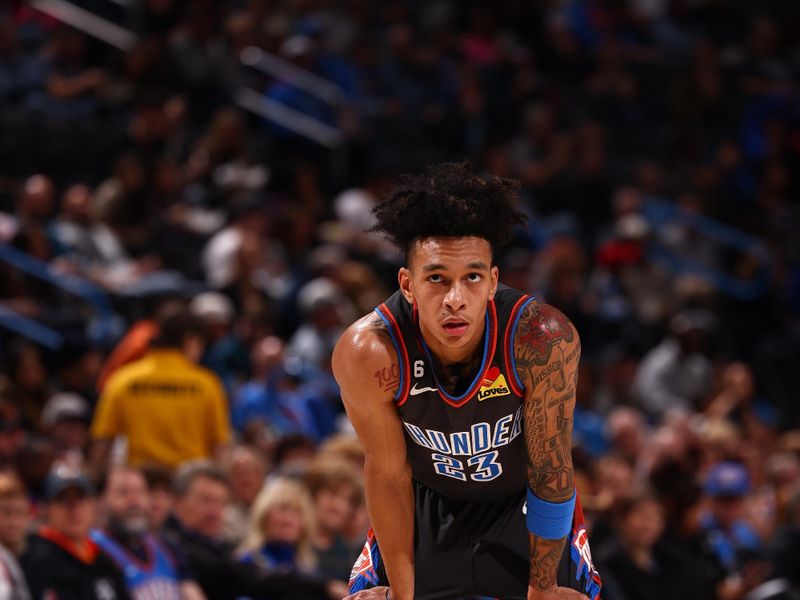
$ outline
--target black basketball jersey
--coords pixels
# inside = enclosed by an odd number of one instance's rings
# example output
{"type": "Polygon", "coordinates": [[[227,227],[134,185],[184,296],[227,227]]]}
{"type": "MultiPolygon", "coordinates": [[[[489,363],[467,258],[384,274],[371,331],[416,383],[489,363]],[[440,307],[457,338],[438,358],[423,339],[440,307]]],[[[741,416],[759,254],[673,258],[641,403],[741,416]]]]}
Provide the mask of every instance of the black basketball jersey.
{"type": "Polygon", "coordinates": [[[522,310],[533,298],[501,284],[486,311],[481,365],[467,391],[459,396],[451,396],[440,386],[434,371],[431,354],[419,330],[416,307],[409,304],[399,291],[375,309],[388,328],[400,365],[400,384],[395,400],[405,431],[409,460],[414,480],[445,496],[467,500],[489,501],[521,493],[527,486],[527,455],[523,432],[523,387],[516,373],[513,351],[513,335],[522,310]]]}

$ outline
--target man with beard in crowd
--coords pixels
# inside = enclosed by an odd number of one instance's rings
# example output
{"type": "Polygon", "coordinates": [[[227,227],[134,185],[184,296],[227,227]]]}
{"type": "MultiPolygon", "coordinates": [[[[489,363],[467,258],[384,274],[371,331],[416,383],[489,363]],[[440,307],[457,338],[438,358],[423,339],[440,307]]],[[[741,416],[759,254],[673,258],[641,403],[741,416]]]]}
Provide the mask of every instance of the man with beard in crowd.
{"type": "Polygon", "coordinates": [[[104,552],[110,556],[123,572],[128,591],[135,600],[158,598],[165,600],[205,600],[205,596],[197,584],[191,579],[187,568],[174,551],[149,531],[150,514],[150,498],[146,478],[140,469],[130,466],[118,465],[111,467],[105,479],[101,493],[102,527],[93,531],[91,537],[104,552]]]}

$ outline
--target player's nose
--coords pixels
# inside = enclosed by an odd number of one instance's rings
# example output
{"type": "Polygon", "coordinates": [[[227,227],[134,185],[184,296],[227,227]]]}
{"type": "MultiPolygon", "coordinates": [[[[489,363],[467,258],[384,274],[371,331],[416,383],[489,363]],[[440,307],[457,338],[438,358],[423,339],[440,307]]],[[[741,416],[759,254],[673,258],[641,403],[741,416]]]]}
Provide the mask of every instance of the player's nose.
{"type": "Polygon", "coordinates": [[[465,307],[465,297],[460,282],[455,282],[450,287],[444,299],[445,306],[450,311],[455,312],[465,307]]]}

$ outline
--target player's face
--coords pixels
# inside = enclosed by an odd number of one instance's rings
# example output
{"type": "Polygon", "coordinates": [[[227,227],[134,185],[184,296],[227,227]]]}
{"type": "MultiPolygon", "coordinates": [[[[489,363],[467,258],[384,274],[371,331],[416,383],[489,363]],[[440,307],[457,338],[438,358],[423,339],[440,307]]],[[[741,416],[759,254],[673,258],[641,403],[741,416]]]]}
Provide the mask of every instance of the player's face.
{"type": "Polygon", "coordinates": [[[498,269],[492,266],[492,253],[490,243],[481,237],[432,237],[417,241],[409,254],[409,266],[400,270],[399,277],[400,287],[408,302],[416,302],[421,332],[432,352],[445,361],[454,362],[466,359],[475,349],[479,343],[484,330],[487,303],[495,294],[498,281],[498,269]]]}

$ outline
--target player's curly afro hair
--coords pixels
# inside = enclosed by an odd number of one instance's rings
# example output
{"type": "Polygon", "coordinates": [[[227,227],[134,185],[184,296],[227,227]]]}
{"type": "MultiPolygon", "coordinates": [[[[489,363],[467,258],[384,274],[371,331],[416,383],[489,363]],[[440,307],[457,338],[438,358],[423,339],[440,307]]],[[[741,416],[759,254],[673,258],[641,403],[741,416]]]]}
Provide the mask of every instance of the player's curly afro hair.
{"type": "Polygon", "coordinates": [[[382,233],[408,255],[413,243],[417,240],[429,237],[453,237],[474,236],[486,239],[495,251],[509,241],[514,227],[525,223],[527,216],[516,207],[519,185],[516,180],[475,173],[469,162],[441,163],[430,167],[422,175],[402,175],[388,196],[373,209],[377,222],[370,230],[382,233]]]}

